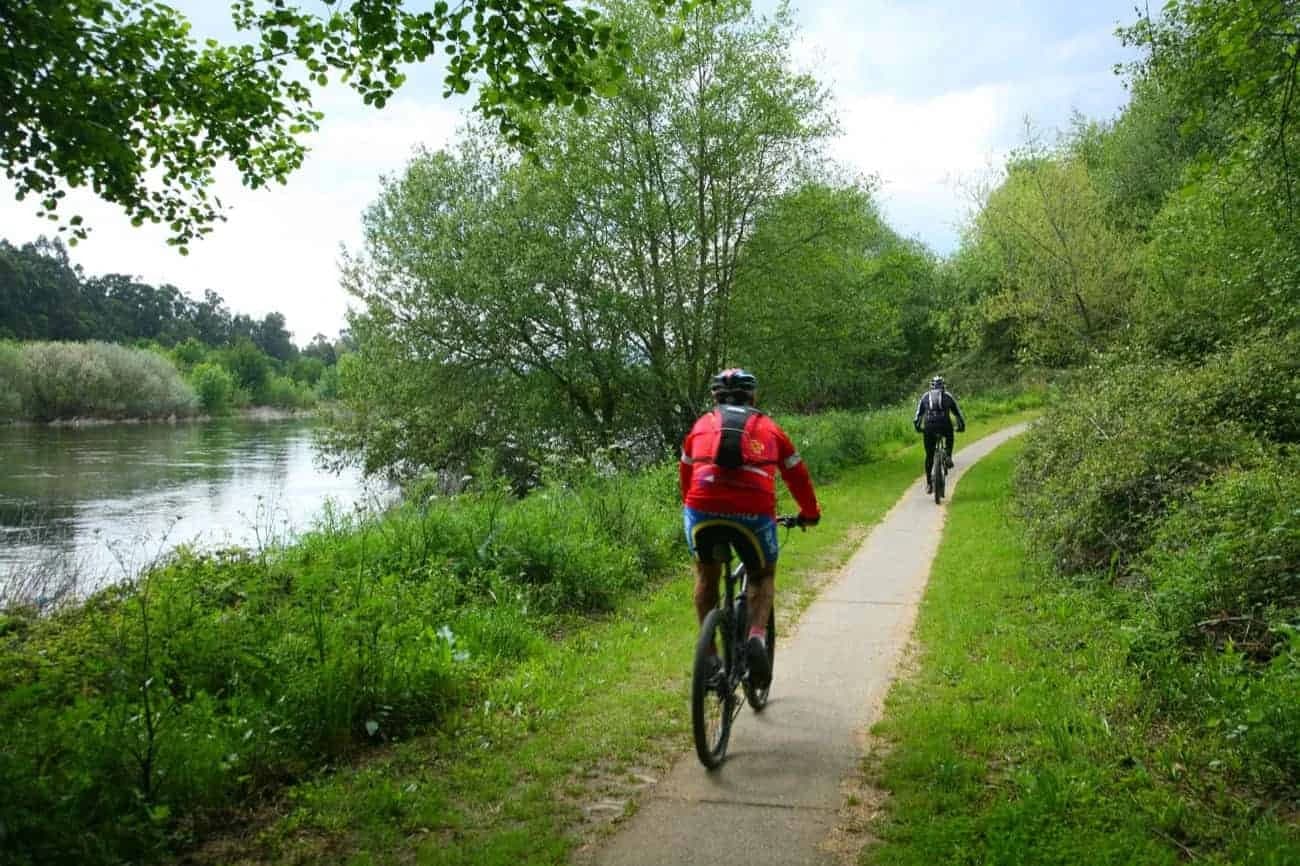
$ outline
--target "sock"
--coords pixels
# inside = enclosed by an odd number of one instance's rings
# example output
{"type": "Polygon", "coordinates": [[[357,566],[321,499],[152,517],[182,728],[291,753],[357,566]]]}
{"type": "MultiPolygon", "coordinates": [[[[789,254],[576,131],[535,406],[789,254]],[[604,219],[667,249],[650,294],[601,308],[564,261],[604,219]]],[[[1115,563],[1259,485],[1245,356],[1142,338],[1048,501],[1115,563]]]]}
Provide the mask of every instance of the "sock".
{"type": "Polygon", "coordinates": [[[752,626],[749,633],[749,638],[759,638],[765,646],[765,639],[766,629],[755,626],[752,626]]]}

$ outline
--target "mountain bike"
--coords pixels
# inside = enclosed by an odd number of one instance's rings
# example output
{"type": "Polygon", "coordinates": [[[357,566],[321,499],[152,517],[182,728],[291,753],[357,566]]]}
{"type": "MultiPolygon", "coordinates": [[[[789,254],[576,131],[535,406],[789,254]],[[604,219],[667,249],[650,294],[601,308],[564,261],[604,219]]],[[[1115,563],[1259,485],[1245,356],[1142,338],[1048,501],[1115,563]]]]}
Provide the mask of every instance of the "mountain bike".
{"type": "Polygon", "coordinates": [[[948,456],[944,438],[941,436],[936,444],[930,478],[935,503],[940,504],[944,498],[946,486],[946,478],[948,471],[948,456]]]}
{"type": "MultiPolygon", "coordinates": [[[[760,688],[751,683],[745,646],[749,628],[747,601],[747,569],[743,562],[732,568],[732,545],[719,544],[726,588],[717,605],[706,617],[701,627],[694,658],[691,705],[694,740],[699,761],[707,768],[716,768],[724,761],[733,722],[743,706],[736,693],[738,686],[742,687],[747,702],[756,713],[766,707],[771,685],[760,688]]],[[[775,608],[774,604],[768,618],[766,634],[768,669],[773,670],[776,643],[775,608]]],[[[797,516],[777,517],[778,525],[788,528],[804,525],[797,516]]]]}

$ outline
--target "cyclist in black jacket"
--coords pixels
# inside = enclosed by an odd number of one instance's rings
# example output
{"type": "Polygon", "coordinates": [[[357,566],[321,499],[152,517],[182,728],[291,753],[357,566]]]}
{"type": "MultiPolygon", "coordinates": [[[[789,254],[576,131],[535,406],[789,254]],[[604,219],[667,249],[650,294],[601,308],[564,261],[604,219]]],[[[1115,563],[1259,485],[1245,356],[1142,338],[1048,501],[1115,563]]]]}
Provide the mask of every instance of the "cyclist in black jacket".
{"type": "Polygon", "coordinates": [[[945,384],[942,376],[933,376],[929,390],[921,396],[913,422],[916,430],[924,433],[925,459],[925,473],[927,493],[932,492],[931,473],[936,445],[940,436],[944,436],[948,455],[947,468],[953,467],[951,457],[954,446],[954,431],[950,414],[955,414],[957,421],[956,432],[965,432],[965,421],[955,398],[945,390],[945,384]]]}

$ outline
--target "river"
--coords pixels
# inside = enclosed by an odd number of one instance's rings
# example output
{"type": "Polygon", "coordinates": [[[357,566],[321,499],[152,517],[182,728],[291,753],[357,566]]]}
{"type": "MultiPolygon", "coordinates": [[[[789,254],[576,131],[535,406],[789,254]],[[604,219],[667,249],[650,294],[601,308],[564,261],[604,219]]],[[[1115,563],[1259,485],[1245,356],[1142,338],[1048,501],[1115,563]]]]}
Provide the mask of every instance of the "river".
{"type": "Polygon", "coordinates": [[[385,487],[364,483],[358,471],[329,472],[320,465],[310,421],[229,421],[202,423],[158,424],[116,424],[84,427],[0,426],[0,603],[20,595],[49,600],[71,591],[80,594],[128,577],[178,545],[258,547],[308,529],[330,501],[344,510],[381,504],[392,496],[385,487]]]}

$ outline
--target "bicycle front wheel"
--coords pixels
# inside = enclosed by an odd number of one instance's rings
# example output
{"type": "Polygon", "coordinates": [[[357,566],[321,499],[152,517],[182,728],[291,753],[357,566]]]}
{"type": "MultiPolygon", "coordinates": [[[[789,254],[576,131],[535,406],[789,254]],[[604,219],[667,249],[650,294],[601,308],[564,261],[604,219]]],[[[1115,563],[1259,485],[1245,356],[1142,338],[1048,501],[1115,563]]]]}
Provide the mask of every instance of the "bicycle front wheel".
{"type": "Polygon", "coordinates": [[[692,687],[692,724],[697,755],[704,766],[711,769],[720,765],[725,757],[733,717],[736,697],[725,668],[719,666],[717,659],[727,655],[724,642],[730,639],[726,632],[723,611],[717,608],[708,614],[702,625],[695,653],[692,687]]]}

